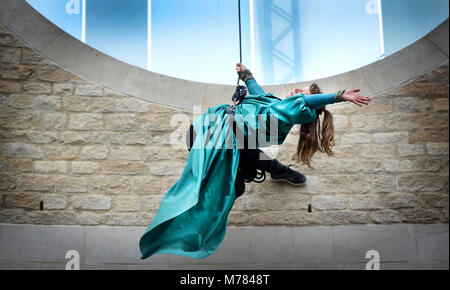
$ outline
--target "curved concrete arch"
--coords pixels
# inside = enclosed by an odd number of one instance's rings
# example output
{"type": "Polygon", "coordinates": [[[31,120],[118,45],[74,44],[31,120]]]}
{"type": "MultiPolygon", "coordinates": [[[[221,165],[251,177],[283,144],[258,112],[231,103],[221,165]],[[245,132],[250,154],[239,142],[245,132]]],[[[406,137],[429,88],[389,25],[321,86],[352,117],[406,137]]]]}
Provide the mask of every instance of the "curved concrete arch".
{"type": "MultiPolygon", "coordinates": [[[[235,87],[231,86],[203,83],[179,79],[145,70],[118,60],[99,51],[77,40],[59,28],[49,21],[23,0],[0,0],[0,21],[7,29],[33,48],[38,52],[69,71],[99,85],[146,101],[179,109],[191,111],[194,105],[206,107],[223,103],[228,103],[235,87]]],[[[448,19],[426,36],[400,51],[386,58],[358,69],[338,75],[314,81],[320,84],[324,91],[336,91],[337,89],[359,87],[365,95],[372,96],[405,83],[441,64],[448,62],[449,48],[449,23],[448,19]]],[[[289,87],[304,86],[306,82],[263,87],[268,91],[284,96],[289,87]]]]}

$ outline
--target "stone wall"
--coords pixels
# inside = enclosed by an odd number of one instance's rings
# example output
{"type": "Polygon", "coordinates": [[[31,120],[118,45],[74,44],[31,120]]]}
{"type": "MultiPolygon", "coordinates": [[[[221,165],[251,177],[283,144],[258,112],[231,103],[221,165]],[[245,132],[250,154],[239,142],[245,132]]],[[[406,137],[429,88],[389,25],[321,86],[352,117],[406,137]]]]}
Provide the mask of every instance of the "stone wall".
{"type": "MultiPolygon", "coordinates": [[[[192,114],[143,101],[99,86],[69,72],[41,56],[0,26],[0,223],[87,225],[128,225],[145,226],[150,223],[165,193],[181,174],[188,155],[185,148],[171,148],[171,137],[182,142],[187,128],[169,123],[173,116],[184,116],[192,122],[192,114]]],[[[229,225],[310,225],[410,223],[448,223],[449,100],[448,62],[413,81],[379,95],[371,96],[373,100],[369,106],[361,108],[353,104],[339,104],[328,106],[335,119],[336,137],[335,157],[329,157],[319,152],[314,156],[313,171],[301,163],[299,170],[308,176],[307,184],[301,188],[272,182],[270,178],[262,184],[248,183],[246,193],[237,200],[229,216],[229,225]],[[312,212],[308,212],[308,204],[312,204],[312,212]]],[[[295,163],[291,158],[295,151],[299,127],[295,126],[284,144],[280,146],[277,157],[284,163],[295,163]]]]}

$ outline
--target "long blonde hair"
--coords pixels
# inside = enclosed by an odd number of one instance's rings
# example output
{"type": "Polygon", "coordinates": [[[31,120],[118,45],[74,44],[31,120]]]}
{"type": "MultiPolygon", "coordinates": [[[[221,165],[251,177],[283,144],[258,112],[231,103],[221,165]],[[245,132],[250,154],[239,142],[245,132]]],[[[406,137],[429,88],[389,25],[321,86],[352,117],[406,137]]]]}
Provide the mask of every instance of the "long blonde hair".
{"type": "MultiPolygon", "coordinates": [[[[324,107],[316,109],[317,116],[316,120],[310,123],[300,125],[299,135],[299,140],[297,146],[296,159],[306,164],[309,168],[314,169],[311,165],[312,157],[318,150],[323,153],[325,153],[329,156],[333,156],[335,154],[331,149],[335,144],[334,136],[335,132],[333,118],[332,114],[324,107]],[[324,114],[322,126],[320,120],[320,116],[323,112],[324,114]]],[[[312,94],[319,94],[321,93],[320,89],[316,83],[313,83],[310,88],[312,94]]]]}

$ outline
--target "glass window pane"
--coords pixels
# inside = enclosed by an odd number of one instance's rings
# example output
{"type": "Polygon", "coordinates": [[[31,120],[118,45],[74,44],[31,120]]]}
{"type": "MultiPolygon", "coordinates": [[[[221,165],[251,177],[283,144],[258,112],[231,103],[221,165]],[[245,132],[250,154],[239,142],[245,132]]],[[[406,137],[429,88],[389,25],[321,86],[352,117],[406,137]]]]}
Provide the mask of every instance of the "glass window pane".
{"type": "Polygon", "coordinates": [[[389,55],[411,44],[424,36],[449,17],[449,0],[443,0],[383,0],[382,3],[384,34],[386,55],[389,55]]]}
{"type": "Polygon", "coordinates": [[[31,6],[56,25],[71,35],[80,40],[82,35],[82,0],[26,0],[31,6]]]}
{"type": "MultiPolygon", "coordinates": [[[[237,75],[235,71],[235,63],[239,62],[239,34],[237,1],[222,1],[200,0],[181,1],[175,0],[152,0],[152,70],[160,73],[185,79],[214,83],[233,84],[237,81],[237,75]]],[[[248,0],[241,0],[242,10],[243,62],[250,63],[248,0]]]]}
{"type": "Polygon", "coordinates": [[[100,0],[86,0],[86,43],[103,52],[118,59],[143,68],[147,68],[147,0],[132,0],[122,1],[100,0]]]}
{"type": "MultiPolygon", "coordinates": [[[[241,0],[243,63],[252,70],[259,83],[266,85],[304,81],[327,77],[357,69],[402,49],[425,35],[448,17],[449,0],[241,0]]],[[[237,79],[233,66],[239,61],[238,0],[85,0],[27,0],[34,8],[62,29],[81,40],[84,34],[87,44],[118,59],[146,69],[150,62],[152,71],[179,78],[202,82],[225,84],[235,84],[237,79]],[[149,7],[147,3],[151,3],[151,15],[148,15],[149,7]],[[86,2],[86,10],[81,6],[86,2]],[[86,23],[84,32],[81,26],[86,23]]]]}
{"type": "Polygon", "coordinates": [[[257,61],[258,73],[266,84],[277,84],[316,79],[342,73],[365,65],[378,59],[380,55],[378,14],[369,14],[366,10],[367,0],[280,0],[274,1],[263,0],[255,2],[257,61]]]}

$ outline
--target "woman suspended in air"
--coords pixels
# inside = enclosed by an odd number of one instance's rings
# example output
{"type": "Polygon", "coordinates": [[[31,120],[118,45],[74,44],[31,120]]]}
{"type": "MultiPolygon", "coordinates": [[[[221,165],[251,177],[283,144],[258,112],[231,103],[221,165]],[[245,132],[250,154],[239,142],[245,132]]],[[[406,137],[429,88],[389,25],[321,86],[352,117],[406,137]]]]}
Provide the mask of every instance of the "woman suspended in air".
{"type": "Polygon", "coordinates": [[[249,70],[239,62],[235,67],[240,79],[246,84],[249,94],[233,105],[224,104],[209,108],[192,123],[187,135],[187,144],[190,151],[185,167],[180,177],[166,193],[154,218],[142,237],[139,244],[143,260],[155,254],[173,254],[198,259],[206,258],[215,251],[225,236],[229,213],[236,199],[245,192],[245,182],[262,182],[265,178],[265,171],[269,172],[273,181],[285,181],[295,185],[302,185],[307,181],[305,176],[265,154],[260,148],[282,144],[290,131],[295,124],[301,124],[296,154],[297,160],[311,167],[312,156],[318,151],[333,155],[331,148],[335,145],[333,118],[326,105],[348,101],[360,106],[367,105],[371,99],[358,94],[358,89],[337,92],[323,95],[316,83],[304,88],[296,88],[282,100],[273,94],[265,92],[258,84],[249,70]],[[324,113],[322,125],[319,116],[324,113]]]}

